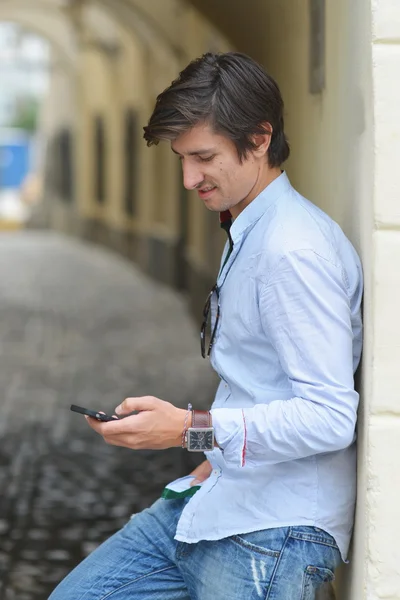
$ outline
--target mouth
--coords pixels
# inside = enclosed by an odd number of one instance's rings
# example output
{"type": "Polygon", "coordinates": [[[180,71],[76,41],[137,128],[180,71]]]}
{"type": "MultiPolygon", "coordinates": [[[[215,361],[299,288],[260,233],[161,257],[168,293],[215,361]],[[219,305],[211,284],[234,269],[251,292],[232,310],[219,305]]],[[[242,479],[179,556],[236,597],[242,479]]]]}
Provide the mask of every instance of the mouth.
{"type": "Polygon", "coordinates": [[[198,194],[200,198],[204,200],[209,198],[217,188],[215,187],[217,186],[211,186],[213,187],[209,187],[203,188],[198,190],[198,194]]]}

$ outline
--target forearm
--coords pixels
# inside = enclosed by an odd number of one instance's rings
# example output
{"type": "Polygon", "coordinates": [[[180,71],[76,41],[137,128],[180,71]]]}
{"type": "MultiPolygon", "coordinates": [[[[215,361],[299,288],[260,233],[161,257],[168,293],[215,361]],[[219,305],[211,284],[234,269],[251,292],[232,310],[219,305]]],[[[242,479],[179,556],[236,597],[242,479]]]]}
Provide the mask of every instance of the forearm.
{"type": "Polygon", "coordinates": [[[277,400],[267,404],[258,404],[252,408],[237,409],[231,408],[220,408],[211,410],[216,438],[223,452],[226,462],[232,466],[253,467],[298,459],[321,453],[335,451],[348,446],[353,441],[356,418],[357,393],[352,390],[346,390],[340,403],[340,393],[335,398],[336,407],[329,406],[329,402],[319,403],[297,397],[286,400],[277,400]]]}

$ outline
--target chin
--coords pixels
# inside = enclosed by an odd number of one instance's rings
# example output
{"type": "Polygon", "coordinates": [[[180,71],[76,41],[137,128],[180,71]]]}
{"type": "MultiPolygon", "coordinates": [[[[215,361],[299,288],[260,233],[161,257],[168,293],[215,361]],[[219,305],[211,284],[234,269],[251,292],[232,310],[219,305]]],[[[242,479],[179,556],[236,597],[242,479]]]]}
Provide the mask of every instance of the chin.
{"type": "Polygon", "coordinates": [[[210,198],[209,200],[205,200],[204,203],[207,209],[214,212],[222,212],[230,209],[230,205],[227,205],[227,203],[224,203],[216,199],[210,198]]]}
{"type": "Polygon", "coordinates": [[[217,206],[216,206],[214,201],[210,199],[211,200],[204,200],[203,202],[206,208],[211,211],[215,212],[219,212],[222,210],[217,206]]]}

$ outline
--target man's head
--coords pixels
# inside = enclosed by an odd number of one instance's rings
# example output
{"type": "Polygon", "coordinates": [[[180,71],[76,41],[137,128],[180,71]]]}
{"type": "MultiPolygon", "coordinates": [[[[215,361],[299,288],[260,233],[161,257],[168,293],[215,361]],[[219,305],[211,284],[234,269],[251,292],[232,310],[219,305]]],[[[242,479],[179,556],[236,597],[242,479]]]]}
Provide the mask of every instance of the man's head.
{"type": "Polygon", "coordinates": [[[277,84],[257,63],[247,56],[239,53],[213,54],[208,53],[189,64],[172,84],[158,96],[154,111],[146,127],[144,136],[149,146],[163,140],[170,140],[172,148],[182,160],[185,187],[198,190],[200,196],[211,210],[225,210],[237,206],[241,211],[280,171],[279,166],[289,157],[289,147],[283,129],[283,101],[277,84]]]}

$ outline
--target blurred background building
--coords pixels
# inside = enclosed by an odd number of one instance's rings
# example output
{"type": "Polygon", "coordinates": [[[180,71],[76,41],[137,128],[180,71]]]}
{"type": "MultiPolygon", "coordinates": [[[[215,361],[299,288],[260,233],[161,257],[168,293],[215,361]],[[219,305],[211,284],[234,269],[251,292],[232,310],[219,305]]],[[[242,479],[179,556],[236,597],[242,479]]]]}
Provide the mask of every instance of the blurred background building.
{"type": "Polygon", "coordinates": [[[286,168],[294,186],[338,221],[361,255],[365,272],[365,343],[359,387],[362,395],[359,423],[359,469],[357,522],[350,565],[339,584],[342,598],[399,598],[400,590],[397,505],[400,497],[399,467],[396,457],[400,455],[399,388],[400,331],[396,295],[400,289],[400,214],[398,202],[400,133],[400,3],[395,0],[246,0],[10,0],[0,0],[0,60],[1,88],[0,100],[1,148],[1,194],[9,187],[8,177],[27,211],[2,218],[4,227],[26,223],[32,227],[46,227],[109,247],[135,262],[144,272],[182,292],[197,316],[215,276],[224,239],[214,214],[206,212],[196,197],[182,188],[179,162],[165,144],[148,150],[142,138],[142,129],[151,114],[156,97],[189,61],[207,51],[240,50],[259,60],[278,81],[286,104],[286,127],[293,152],[286,168]],[[18,177],[9,174],[11,156],[18,166],[18,177]],[[32,161],[32,135],[37,150],[32,161]]]}
{"type": "Polygon", "coordinates": [[[27,206],[23,203],[21,195],[22,187],[27,184],[34,185],[34,173],[40,170],[40,141],[37,136],[40,105],[48,90],[50,71],[50,46],[46,40],[15,23],[0,23],[0,74],[1,82],[0,107],[0,218],[11,223],[27,220],[28,214],[27,206]]]}

